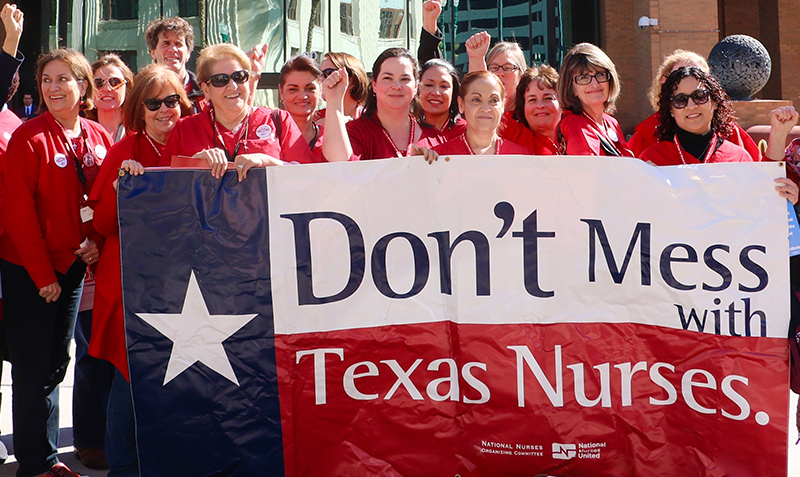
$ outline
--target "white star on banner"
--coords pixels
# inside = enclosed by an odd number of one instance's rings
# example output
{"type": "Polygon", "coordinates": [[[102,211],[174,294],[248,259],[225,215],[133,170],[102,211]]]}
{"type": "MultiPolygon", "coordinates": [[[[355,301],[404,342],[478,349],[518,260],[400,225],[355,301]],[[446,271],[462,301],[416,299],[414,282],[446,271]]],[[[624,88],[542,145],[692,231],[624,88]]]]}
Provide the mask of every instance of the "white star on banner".
{"type": "Polygon", "coordinates": [[[210,315],[198,284],[194,271],[192,271],[181,314],[137,313],[139,317],[172,341],[173,345],[164,380],[165,385],[196,362],[201,362],[238,386],[239,384],[222,344],[228,338],[257,316],[257,314],[239,315],[210,315]]]}

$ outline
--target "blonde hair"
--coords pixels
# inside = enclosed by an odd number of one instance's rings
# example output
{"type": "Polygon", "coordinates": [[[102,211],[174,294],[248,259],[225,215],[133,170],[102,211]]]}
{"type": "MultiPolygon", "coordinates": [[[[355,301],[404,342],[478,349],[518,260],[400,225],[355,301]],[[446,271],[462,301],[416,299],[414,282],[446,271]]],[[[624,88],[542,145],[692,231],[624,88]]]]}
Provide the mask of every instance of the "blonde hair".
{"type": "Polygon", "coordinates": [[[697,66],[705,72],[710,74],[710,68],[705,58],[697,53],[680,49],[676,49],[662,61],[657,73],[654,77],[648,92],[648,98],[654,109],[658,110],[658,102],[662,84],[672,71],[676,64],[683,63],[693,66],[697,66]]]}
{"type": "Polygon", "coordinates": [[[604,104],[605,113],[612,114],[616,111],[615,103],[619,96],[621,88],[620,81],[615,65],[604,51],[591,43],[581,43],[574,46],[566,55],[560,68],[557,92],[563,108],[580,115],[583,111],[583,106],[573,90],[573,78],[578,75],[586,73],[592,70],[603,69],[609,73],[609,95],[604,104]]]}
{"type": "Polygon", "coordinates": [[[197,70],[196,72],[198,84],[202,84],[208,81],[211,75],[211,70],[214,64],[218,61],[227,58],[237,61],[244,70],[250,70],[250,61],[242,50],[237,46],[227,43],[221,43],[206,47],[201,51],[197,61],[197,70]]]}

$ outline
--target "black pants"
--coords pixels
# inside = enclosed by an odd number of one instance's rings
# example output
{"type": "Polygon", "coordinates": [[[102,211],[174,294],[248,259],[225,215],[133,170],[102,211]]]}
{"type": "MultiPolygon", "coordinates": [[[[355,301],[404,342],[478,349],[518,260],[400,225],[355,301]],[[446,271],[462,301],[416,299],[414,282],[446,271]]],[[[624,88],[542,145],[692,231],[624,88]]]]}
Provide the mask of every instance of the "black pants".
{"type": "Polygon", "coordinates": [[[82,290],[82,282],[62,287],[61,295],[56,302],[48,303],[40,297],[38,289],[24,268],[2,260],[2,286],[4,318],[12,368],[12,399],[15,455],[19,464],[17,477],[27,477],[46,472],[58,462],[57,454],[59,426],[58,403],[58,385],[64,379],[69,361],[69,347],[72,337],[82,290]]]}

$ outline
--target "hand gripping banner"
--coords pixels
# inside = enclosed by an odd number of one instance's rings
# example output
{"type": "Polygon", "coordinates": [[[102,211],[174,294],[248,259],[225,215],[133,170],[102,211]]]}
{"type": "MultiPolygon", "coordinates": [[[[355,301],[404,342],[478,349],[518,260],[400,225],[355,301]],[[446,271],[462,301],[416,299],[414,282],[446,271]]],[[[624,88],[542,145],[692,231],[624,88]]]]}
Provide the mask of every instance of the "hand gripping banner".
{"type": "Polygon", "coordinates": [[[632,158],[455,157],[429,165],[418,158],[271,168],[238,184],[231,172],[219,182],[202,171],[154,171],[120,181],[120,216],[128,351],[143,472],[148,461],[153,475],[176,475],[159,468],[167,451],[173,460],[197,462],[198,475],[456,475],[665,476],[786,475],[788,407],[788,245],[785,201],[775,192],[773,180],[784,172],[776,163],[657,168],[632,158]]]}

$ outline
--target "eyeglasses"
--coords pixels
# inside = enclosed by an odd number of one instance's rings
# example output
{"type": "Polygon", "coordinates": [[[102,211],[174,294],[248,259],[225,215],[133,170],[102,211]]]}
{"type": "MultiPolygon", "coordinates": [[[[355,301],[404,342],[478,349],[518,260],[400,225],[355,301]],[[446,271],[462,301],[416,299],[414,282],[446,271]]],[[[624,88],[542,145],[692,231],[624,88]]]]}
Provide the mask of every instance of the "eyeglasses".
{"type": "Polygon", "coordinates": [[[215,74],[210,76],[208,81],[212,86],[219,87],[224,87],[228,85],[231,79],[238,84],[243,84],[249,80],[249,70],[240,70],[236,71],[229,75],[224,73],[215,74]]]}
{"type": "Polygon", "coordinates": [[[101,78],[94,78],[93,80],[94,84],[97,89],[102,89],[107,83],[111,89],[116,90],[122,87],[127,81],[121,78],[113,77],[107,79],[101,78]]]}
{"type": "Polygon", "coordinates": [[[162,103],[166,105],[168,108],[173,109],[177,107],[180,101],[180,94],[174,94],[166,97],[162,99],[156,98],[148,98],[142,101],[143,103],[148,110],[153,111],[158,111],[161,107],[162,103]]]}
{"type": "Polygon", "coordinates": [[[579,85],[589,85],[594,77],[597,81],[599,83],[609,82],[611,75],[607,72],[599,72],[593,75],[587,74],[576,75],[573,79],[574,82],[579,85]]]}
{"type": "Polygon", "coordinates": [[[710,99],[710,91],[705,89],[698,89],[689,94],[680,93],[672,97],[670,101],[673,108],[678,109],[684,109],[688,104],[689,97],[692,99],[695,105],[701,105],[707,103],[710,99]]]}
{"type": "Polygon", "coordinates": [[[488,71],[495,73],[502,69],[505,72],[512,72],[521,69],[518,65],[497,65],[493,64],[488,66],[488,71]]]}
{"type": "Polygon", "coordinates": [[[321,71],[324,78],[328,78],[332,73],[336,71],[336,69],[334,68],[327,68],[321,71]]]}

